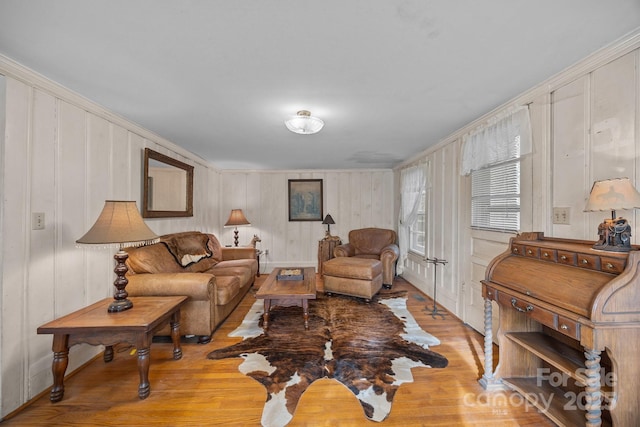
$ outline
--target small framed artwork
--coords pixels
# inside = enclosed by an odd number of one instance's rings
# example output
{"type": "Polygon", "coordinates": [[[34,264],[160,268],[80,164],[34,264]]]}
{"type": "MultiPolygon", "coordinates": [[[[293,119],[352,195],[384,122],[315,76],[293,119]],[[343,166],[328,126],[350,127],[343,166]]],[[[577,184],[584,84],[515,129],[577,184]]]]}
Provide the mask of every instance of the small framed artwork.
{"type": "Polygon", "coordinates": [[[288,187],[289,221],[323,221],[323,179],[288,179],[288,187]]]}

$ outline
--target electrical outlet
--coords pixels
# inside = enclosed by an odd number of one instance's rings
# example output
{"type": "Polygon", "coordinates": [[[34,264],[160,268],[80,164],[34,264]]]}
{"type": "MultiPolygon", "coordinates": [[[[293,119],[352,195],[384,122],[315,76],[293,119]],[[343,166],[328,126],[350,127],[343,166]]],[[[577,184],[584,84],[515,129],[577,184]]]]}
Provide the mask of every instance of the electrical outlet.
{"type": "Polygon", "coordinates": [[[570,207],[553,207],[553,224],[570,225],[570,207]]]}
{"type": "Polygon", "coordinates": [[[33,213],[32,214],[32,230],[41,230],[45,228],[45,214],[42,212],[35,212],[33,213]]]}

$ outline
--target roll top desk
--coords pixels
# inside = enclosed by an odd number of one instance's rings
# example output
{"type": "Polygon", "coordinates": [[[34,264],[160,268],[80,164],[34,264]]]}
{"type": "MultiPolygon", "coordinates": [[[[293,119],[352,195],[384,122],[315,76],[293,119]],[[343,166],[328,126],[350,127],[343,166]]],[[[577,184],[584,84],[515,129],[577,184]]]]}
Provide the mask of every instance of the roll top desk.
{"type": "Polygon", "coordinates": [[[490,261],[482,284],[485,313],[485,372],[480,382],[486,390],[512,389],[516,391],[560,426],[638,426],[640,422],[640,364],[638,354],[640,347],[640,252],[636,246],[631,252],[608,252],[591,249],[594,242],[544,237],[543,233],[524,233],[511,239],[508,250],[490,261]],[[492,300],[499,306],[499,326],[497,337],[499,348],[499,362],[493,371],[492,300]]]}

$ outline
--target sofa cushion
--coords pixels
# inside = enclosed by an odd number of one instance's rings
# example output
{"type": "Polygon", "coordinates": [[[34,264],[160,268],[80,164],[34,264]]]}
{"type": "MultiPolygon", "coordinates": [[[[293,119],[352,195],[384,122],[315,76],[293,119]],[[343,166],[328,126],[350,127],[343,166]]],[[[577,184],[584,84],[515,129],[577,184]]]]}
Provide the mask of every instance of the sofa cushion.
{"type": "Polygon", "coordinates": [[[240,279],[236,276],[216,276],[216,301],[217,305],[226,305],[239,293],[240,289],[240,279]]]}
{"type": "Polygon", "coordinates": [[[253,283],[253,278],[255,274],[251,266],[251,261],[257,264],[257,261],[253,260],[234,260],[232,261],[223,261],[218,263],[207,271],[217,277],[232,276],[238,277],[241,283],[245,284],[245,283],[249,284],[253,283]]]}
{"type": "Polygon", "coordinates": [[[190,232],[169,234],[161,237],[161,243],[165,244],[167,248],[179,264],[184,267],[197,262],[204,258],[212,257],[212,252],[208,246],[209,237],[207,234],[190,232]]]}

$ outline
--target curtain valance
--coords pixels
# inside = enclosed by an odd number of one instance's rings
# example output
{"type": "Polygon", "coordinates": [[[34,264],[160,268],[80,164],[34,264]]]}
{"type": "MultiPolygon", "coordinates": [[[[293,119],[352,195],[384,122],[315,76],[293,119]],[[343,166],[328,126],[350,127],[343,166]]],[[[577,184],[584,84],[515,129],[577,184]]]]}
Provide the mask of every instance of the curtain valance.
{"type": "Polygon", "coordinates": [[[529,110],[527,106],[519,107],[513,112],[476,132],[464,137],[463,142],[461,169],[461,175],[468,175],[472,171],[481,169],[491,165],[518,158],[532,151],[532,143],[529,110]]]}

